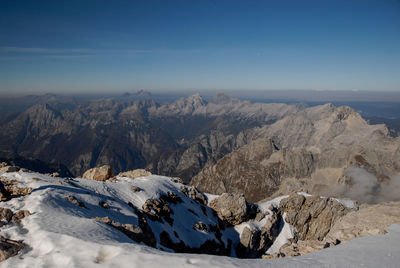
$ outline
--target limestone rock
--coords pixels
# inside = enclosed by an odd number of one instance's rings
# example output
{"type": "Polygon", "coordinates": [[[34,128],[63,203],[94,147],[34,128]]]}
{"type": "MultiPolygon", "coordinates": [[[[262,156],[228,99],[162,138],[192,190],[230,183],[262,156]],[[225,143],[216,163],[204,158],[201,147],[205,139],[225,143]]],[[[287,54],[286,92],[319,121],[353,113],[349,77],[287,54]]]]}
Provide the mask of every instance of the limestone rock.
{"type": "Polygon", "coordinates": [[[152,175],[152,173],[143,169],[136,169],[134,170],[133,170],[122,172],[117,175],[117,177],[125,177],[134,178],[148,176],[152,175]]]}
{"type": "Polygon", "coordinates": [[[66,198],[69,202],[77,206],[81,207],[86,208],[85,204],[81,201],[78,200],[75,196],[69,195],[66,198]]]}
{"type": "Polygon", "coordinates": [[[0,172],[16,172],[20,170],[20,168],[16,166],[3,166],[5,167],[0,167],[0,172]]]}
{"type": "Polygon", "coordinates": [[[9,258],[18,254],[18,252],[24,248],[24,245],[21,243],[20,242],[4,238],[3,236],[0,236],[0,262],[5,260],[9,258]]]}
{"type": "Polygon", "coordinates": [[[21,211],[17,211],[13,216],[12,215],[11,222],[19,222],[24,218],[32,214],[27,210],[19,210],[21,211]]]}
{"type": "Polygon", "coordinates": [[[104,165],[100,167],[96,167],[88,170],[82,175],[83,178],[93,180],[101,181],[105,181],[111,178],[113,175],[111,168],[109,165],[104,165]]]}
{"type": "Polygon", "coordinates": [[[286,221],[297,229],[298,233],[297,233],[299,240],[323,240],[337,220],[352,210],[346,207],[334,199],[316,196],[311,196],[305,197],[299,194],[293,194],[286,198],[280,201],[279,212],[282,216],[286,212],[286,221]]]}
{"type": "Polygon", "coordinates": [[[251,215],[251,209],[249,205],[246,201],[243,194],[237,194],[225,193],[215,199],[210,203],[210,207],[216,211],[220,219],[228,222],[229,224],[234,225],[239,224],[256,215],[251,215]]]}
{"type": "Polygon", "coordinates": [[[336,222],[335,223],[327,235],[325,240],[329,242],[334,242],[335,240],[346,241],[354,238],[372,235],[382,234],[386,233],[385,228],[392,224],[400,222],[400,202],[391,202],[387,203],[383,203],[374,205],[362,205],[359,210],[350,212],[336,222]]]}

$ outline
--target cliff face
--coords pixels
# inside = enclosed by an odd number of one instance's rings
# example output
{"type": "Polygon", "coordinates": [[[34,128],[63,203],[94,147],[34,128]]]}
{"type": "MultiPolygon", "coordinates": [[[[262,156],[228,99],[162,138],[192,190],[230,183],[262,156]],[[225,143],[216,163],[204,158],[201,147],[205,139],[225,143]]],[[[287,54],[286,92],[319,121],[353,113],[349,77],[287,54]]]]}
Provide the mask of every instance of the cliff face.
{"type": "MultiPolygon", "coordinates": [[[[257,139],[225,156],[214,165],[204,168],[190,183],[203,190],[217,194],[224,192],[244,192],[249,201],[256,201],[278,193],[283,194],[293,191],[305,191],[323,194],[336,194],[341,195],[347,192],[355,191],[354,187],[367,188],[365,194],[373,194],[374,188],[358,178],[363,175],[353,169],[359,169],[368,173],[375,179],[375,186],[379,187],[398,178],[393,178],[400,170],[400,140],[390,137],[384,125],[369,125],[358,114],[348,107],[336,107],[328,105],[312,107],[298,113],[286,117],[274,123],[256,130],[254,135],[257,139]]],[[[372,200],[360,200],[372,202],[372,200]]]]}
{"type": "Polygon", "coordinates": [[[219,95],[214,101],[206,102],[200,95],[196,94],[187,98],[183,98],[171,103],[160,105],[149,99],[127,102],[111,100],[95,101],[65,109],[56,103],[36,105],[21,113],[13,119],[3,123],[0,135],[0,157],[11,159],[18,157],[40,160],[53,165],[66,165],[73,175],[80,175],[88,168],[109,163],[116,171],[138,168],[146,168],[156,173],[181,177],[187,182],[204,167],[215,163],[223,156],[247,143],[251,138],[253,128],[259,127],[288,114],[297,112],[299,108],[295,105],[277,104],[254,104],[229,98],[225,95],[219,95]]]}

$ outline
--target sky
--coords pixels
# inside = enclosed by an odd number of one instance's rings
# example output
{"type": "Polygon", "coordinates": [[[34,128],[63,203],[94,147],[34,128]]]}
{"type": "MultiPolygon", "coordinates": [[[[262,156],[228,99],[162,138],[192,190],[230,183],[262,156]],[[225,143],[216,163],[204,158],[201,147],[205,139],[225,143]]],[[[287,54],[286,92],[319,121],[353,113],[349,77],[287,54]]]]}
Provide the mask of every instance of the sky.
{"type": "Polygon", "coordinates": [[[285,89],[400,91],[400,0],[375,0],[261,1],[185,0],[135,1],[105,0],[36,1],[0,0],[0,94],[46,92],[54,93],[77,92],[119,92],[143,89],[153,91],[210,89],[225,90],[281,90],[285,89]]]}

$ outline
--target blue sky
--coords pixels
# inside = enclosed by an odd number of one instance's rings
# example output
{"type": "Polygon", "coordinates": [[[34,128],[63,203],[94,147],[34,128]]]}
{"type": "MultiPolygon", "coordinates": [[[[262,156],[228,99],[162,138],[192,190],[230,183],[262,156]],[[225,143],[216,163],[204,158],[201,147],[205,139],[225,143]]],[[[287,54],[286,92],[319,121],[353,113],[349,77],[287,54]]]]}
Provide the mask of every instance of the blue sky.
{"type": "Polygon", "coordinates": [[[220,0],[144,1],[104,1],[100,0],[84,1],[38,1],[0,0],[0,93],[35,92],[75,92],[134,91],[140,89],[156,90],[215,89],[219,90],[240,89],[291,89],[400,91],[400,1],[393,0],[299,1],[224,1],[220,0]]]}

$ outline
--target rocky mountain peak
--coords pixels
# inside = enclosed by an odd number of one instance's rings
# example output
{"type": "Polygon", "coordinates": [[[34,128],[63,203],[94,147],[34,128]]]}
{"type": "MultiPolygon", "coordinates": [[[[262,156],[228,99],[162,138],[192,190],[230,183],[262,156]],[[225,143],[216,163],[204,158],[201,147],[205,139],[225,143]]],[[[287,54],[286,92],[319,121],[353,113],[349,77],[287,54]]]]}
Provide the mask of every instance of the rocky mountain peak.
{"type": "Polygon", "coordinates": [[[213,102],[217,104],[224,104],[229,103],[232,99],[231,97],[226,94],[222,92],[220,93],[219,93],[213,98],[213,102]]]}

